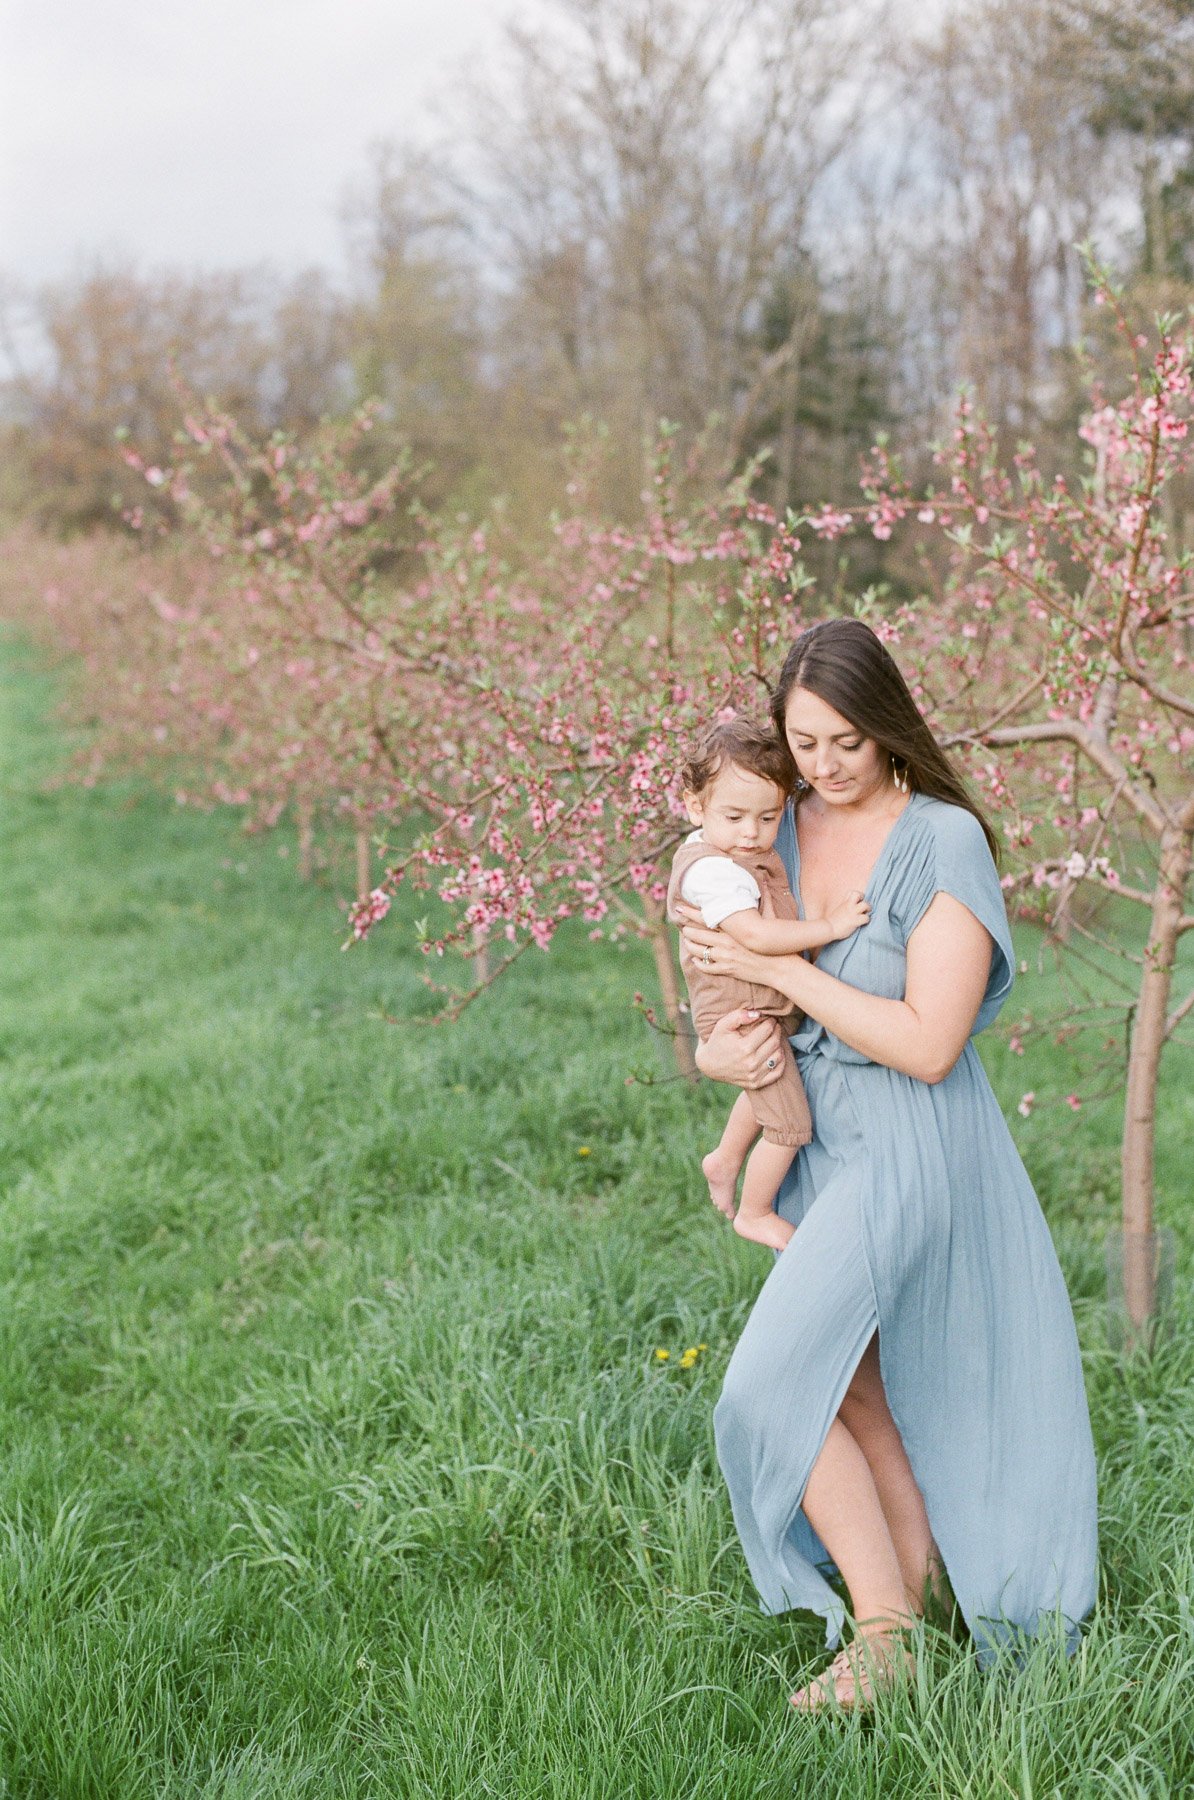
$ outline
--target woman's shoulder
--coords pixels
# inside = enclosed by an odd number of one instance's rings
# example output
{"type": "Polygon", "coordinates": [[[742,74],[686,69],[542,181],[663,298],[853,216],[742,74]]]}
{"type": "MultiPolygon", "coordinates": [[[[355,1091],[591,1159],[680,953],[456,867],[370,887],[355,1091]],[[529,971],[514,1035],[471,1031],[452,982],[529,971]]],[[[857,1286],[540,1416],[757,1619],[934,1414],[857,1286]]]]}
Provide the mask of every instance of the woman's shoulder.
{"type": "Polygon", "coordinates": [[[988,841],[982,825],[977,816],[966,807],[918,792],[913,835],[932,842],[939,854],[964,857],[975,854],[988,861],[992,860],[988,841]]]}
{"type": "Polygon", "coordinates": [[[889,867],[887,882],[894,910],[907,921],[909,930],[920,917],[935,891],[947,890],[973,907],[980,900],[985,910],[995,910],[996,896],[1002,904],[998,873],[983,826],[977,817],[965,807],[917,792],[910,803],[889,867]]]}

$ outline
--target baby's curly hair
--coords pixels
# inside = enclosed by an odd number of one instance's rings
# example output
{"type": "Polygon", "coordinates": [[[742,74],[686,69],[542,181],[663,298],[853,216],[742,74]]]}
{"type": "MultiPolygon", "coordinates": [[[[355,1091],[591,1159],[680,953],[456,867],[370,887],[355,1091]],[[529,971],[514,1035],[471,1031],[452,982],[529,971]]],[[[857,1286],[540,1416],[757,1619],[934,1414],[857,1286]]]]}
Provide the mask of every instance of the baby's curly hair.
{"type": "Polygon", "coordinates": [[[684,791],[697,796],[703,794],[726,764],[731,764],[775,783],[787,797],[795,785],[796,770],[788,747],[770,726],[762,726],[742,716],[735,715],[715,722],[701,733],[682,768],[681,777],[684,791]]]}

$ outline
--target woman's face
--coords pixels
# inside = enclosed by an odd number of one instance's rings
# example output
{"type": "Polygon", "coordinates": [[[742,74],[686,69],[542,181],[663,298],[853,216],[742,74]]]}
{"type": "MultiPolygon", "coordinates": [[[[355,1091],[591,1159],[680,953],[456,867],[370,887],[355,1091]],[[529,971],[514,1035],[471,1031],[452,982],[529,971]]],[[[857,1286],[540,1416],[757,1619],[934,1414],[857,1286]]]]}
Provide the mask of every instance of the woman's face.
{"type": "Polygon", "coordinates": [[[841,806],[866,800],[891,783],[890,757],[873,739],[863,736],[849,721],[813,692],[796,686],[789,695],[785,715],[786,736],[800,776],[828,805],[841,806]]]}

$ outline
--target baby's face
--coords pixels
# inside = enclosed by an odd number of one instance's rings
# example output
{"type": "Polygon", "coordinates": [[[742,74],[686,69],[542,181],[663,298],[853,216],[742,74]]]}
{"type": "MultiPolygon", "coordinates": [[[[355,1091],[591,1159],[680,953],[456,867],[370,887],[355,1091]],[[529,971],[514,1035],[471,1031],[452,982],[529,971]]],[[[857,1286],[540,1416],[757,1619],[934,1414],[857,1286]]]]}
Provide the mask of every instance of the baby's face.
{"type": "Polygon", "coordinates": [[[782,816],[786,796],[779,786],[764,777],[730,763],[723,766],[700,795],[686,794],[685,801],[690,818],[700,829],[704,840],[712,847],[723,852],[767,850],[773,846],[782,816]]]}

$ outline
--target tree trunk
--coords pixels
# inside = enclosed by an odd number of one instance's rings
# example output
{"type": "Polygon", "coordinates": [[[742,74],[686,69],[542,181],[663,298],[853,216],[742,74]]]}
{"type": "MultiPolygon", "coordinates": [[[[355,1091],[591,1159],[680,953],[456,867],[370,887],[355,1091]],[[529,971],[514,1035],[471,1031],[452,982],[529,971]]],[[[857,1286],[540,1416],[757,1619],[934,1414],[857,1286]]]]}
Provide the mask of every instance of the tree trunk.
{"type": "Polygon", "coordinates": [[[298,872],[301,880],[309,881],[313,878],[314,864],[314,830],[313,826],[314,810],[311,800],[304,796],[297,800],[298,856],[298,872]]]}
{"type": "Polygon", "coordinates": [[[1123,1278],[1129,1342],[1147,1342],[1155,1309],[1156,1279],[1154,1212],[1155,1174],[1155,1114],[1159,1065],[1164,1045],[1168,1007],[1185,890],[1191,866],[1192,834],[1174,827],[1163,834],[1143,975],[1135,1015],[1129,1056],[1122,1155],[1123,1278]]]}
{"type": "Polygon", "coordinates": [[[358,900],[365,900],[373,889],[372,846],[370,834],[366,829],[358,828],[355,837],[356,869],[356,888],[358,900]]]}
{"type": "Polygon", "coordinates": [[[698,1075],[694,1051],[694,1037],[690,1013],[681,1010],[682,986],[672,948],[672,936],[662,906],[644,898],[643,904],[665,1016],[673,1032],[673,1050],[678,1071],[686,1080],[695,1081],[698,1075]]]}

